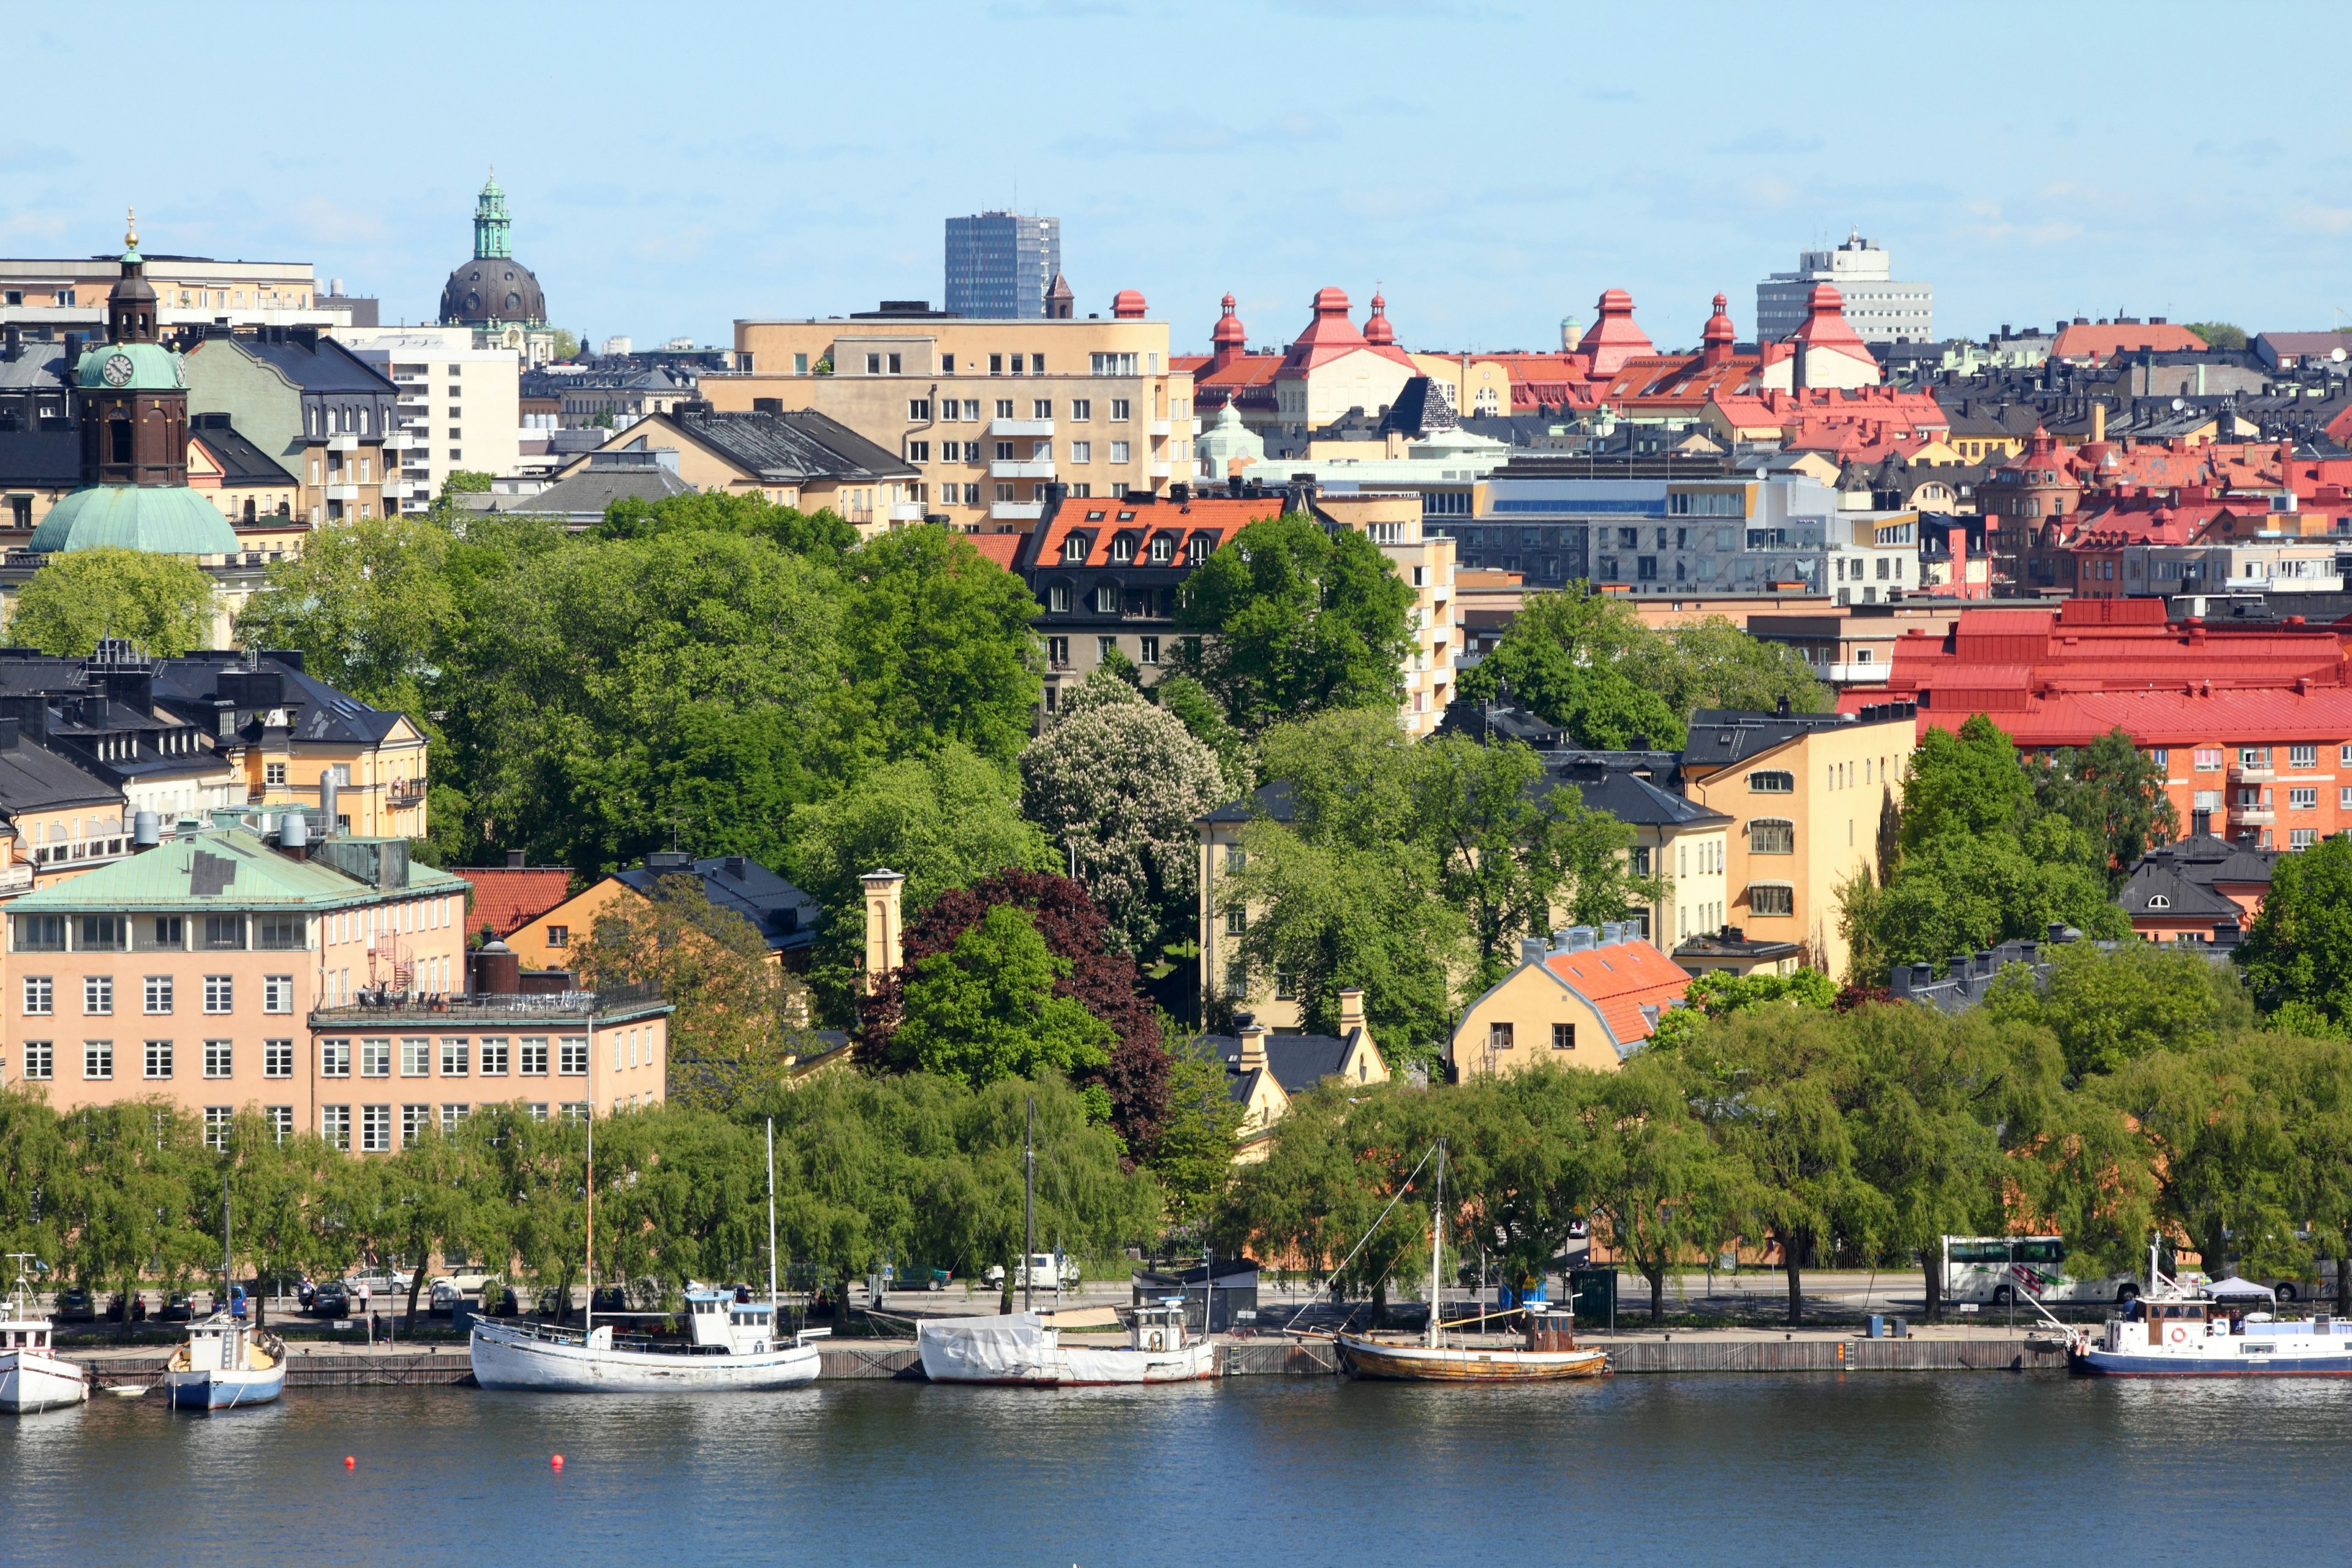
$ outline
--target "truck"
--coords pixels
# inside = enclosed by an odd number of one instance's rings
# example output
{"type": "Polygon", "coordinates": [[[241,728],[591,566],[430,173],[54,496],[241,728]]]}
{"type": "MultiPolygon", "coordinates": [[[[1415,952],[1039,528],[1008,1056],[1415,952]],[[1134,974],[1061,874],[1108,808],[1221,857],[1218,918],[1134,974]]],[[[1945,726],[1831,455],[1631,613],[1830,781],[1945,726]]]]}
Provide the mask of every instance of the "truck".
{"type": "MultiPolygon", "coordinates": [[[[1025,1266],[1016,1268],[1012,1284],[1014,1289],[1076,1289],[1081,1283],[1080,1268],[1076,1259],[1056,1253],[1031,1254],[1025,1266]]],[[[992,1287],[1003,1287],[1006,1271],[1002,1266],[992,1265],[982,1276],[984,1283],[992,1287]]]]}

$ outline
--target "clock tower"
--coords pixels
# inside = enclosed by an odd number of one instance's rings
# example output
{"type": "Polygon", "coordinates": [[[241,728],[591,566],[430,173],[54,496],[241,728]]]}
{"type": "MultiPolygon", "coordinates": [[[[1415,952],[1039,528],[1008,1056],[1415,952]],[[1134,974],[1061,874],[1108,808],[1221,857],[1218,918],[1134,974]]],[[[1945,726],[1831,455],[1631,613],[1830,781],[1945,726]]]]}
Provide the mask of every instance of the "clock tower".
{"type": "Polygon", "coordinates": [[[178,357],[157,342],[157,293],[143,276],[143,259],[138,251],[134,219],[121,262],[121,275],[110,290],[108,304],[109,342],[85,353],[77,378],[81,393],[82,479],[86,486],[185,487],[186,479],[187,416],[184,382],[178,357]]]}

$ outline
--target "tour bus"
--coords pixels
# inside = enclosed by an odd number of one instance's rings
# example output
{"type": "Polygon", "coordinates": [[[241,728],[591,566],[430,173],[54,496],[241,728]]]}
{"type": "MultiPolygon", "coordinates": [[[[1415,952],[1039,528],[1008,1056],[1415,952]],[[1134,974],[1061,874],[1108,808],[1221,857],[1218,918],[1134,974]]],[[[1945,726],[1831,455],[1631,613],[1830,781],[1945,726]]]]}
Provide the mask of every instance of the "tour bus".
{"type": "Polygon", "coordinates": [[[2059,1236],[1943,1237],[1943,1296],[1948,1301],[2006,1304],[2014,1297],[2048,1302],[2133,1300],[2141,1291],[2140,1282],[2131,1274],[2111,1274],[2087,1279],[2074,1278],[2064,1268],[2068,1248],[2059,1236]]]}

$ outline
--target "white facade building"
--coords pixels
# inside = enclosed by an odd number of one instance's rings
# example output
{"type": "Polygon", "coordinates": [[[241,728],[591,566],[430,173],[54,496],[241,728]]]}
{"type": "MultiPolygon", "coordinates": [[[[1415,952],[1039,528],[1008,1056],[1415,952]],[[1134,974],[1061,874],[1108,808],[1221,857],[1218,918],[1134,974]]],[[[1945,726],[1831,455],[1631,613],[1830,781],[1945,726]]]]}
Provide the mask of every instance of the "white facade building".
{"type": "MultiPolygon", "coordinates": [[[[392,379],[398,389],[399,437],[405,438],[399,498],[404,511],[429,507],[450,473],[460,469],[507,477],[520,468],[520,355],[509,348],[475,348],[475,331],[464,326],[338,329],[334,334],[362,359],[392,379]]],[[[393,499],[394,487],[386,486],[387,503],[393,499]]]]}
{"type": "Polygon", "coordinates": [[[1757,289],[1757,331],[1759,342],[1783,341],[1806,322],[1811,291],[1816,284],[1830,283],[1843,294],[1845,318],[1865,342],[1934,341],[1932,284],[1893,279],[1889,253],[1853,231],[1847,241],[1833,249],[1801,252],[1798,270],[1770,274],[1757,289]]]}

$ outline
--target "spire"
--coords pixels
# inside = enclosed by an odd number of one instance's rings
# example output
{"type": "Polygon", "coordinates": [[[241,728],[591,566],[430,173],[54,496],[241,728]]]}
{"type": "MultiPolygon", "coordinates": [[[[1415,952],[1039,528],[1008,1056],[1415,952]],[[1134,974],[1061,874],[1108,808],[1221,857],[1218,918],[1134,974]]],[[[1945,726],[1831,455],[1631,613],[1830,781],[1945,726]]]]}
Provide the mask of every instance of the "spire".
{"type": "Polygon", "coordinates": [[[511,258],[510,224],[504,194],[498,184],[493,172],[479,194],[474,221],[476,259],[508,258],[511,258]]]}
{"type": "Polygon", "coordinates": [[[138,243],[135,222],[135,209],[126,207],[125,255],[121,258],[127,263],[138,263],[142,259],[138,253],[138,243]]]}

